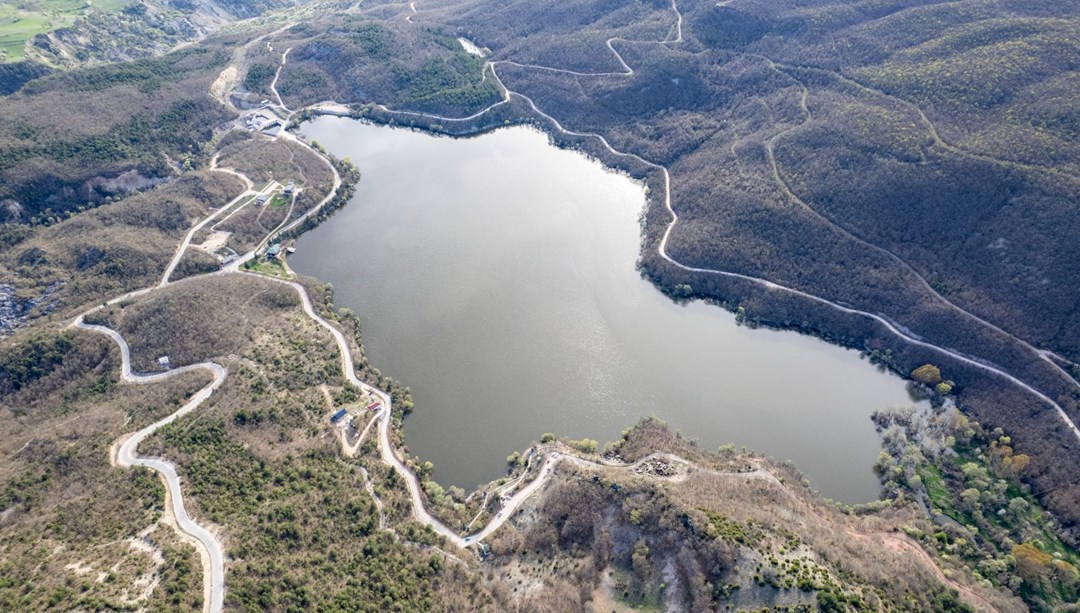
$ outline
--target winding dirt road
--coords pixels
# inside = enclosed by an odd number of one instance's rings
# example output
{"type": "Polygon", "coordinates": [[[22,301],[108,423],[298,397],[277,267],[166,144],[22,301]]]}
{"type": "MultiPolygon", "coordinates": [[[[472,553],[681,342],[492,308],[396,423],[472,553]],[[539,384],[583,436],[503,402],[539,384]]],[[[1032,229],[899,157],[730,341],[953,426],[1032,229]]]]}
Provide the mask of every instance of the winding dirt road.
{"type": "MultiPolygon", "coordinates": [[[[508,89],[495,71],[498,63],[583,76],[630,76],[634,72],[614,47],[613,42],[665,44],[682,42],[682,16],[674,0],[670,4],[677,17],[672,34],[661,41],[633,41],[617,38],[608,39],[606,44],[626,72],[589,74],[504,61],[485,64],[503,94],[500,101],[467,117],[455,118],[423,113],[394,110],[378,105],[384,112],[448,122],[468,122],[518,97],[559,132],[571,137],[596,139],[613,156],[634,161],[663,175],[664,183],[664,204],[671,218],[658,247],[659,255],[671,264],[689,272],[723,276],[753,282],[773,291],[791,294],[849,313],[871,318],[901,339],[989,372],[1019,386],[1055,408],[1059,415],[1080,441],[1080,431],[1059,406],[1046,395],[1008,373],[958,353],[918,339],[901,330],[880,315],[850,308],[796,289],[780,285],[764,279],[731,272],[686,266],[667,254],[667,243],[678,217],[672,206],[670,175],[667,168],[631,153],[616,150],[602,135],[571,131],[539,108],[529,96],[508,89]]],[[[204,562],[204,610],[213,613],[222,610],[225,592],[223,547],[218,537],[187,515],[180,480],[174,465],[166,460],[136,455],[139,443],[158,429],[195,410],[224,382],[228,370],[210,361],[152,375],[132,374],[128,345],[117,331],[84,322],[84,317],[102,307],[96,307],[79,316],[70,326],[109,336],[121,348],[121,380],[128,384],[151,384],[197,369],[209,372],[213,380],[173,414],[120,440],[114,461],[121,467],[144,466],[160,474],[166,483],[179,530],[197,542],[204,562]]],[[[518,489],[482,529],[464,537],[427,512],[419,479],[397,455],[389,437],[392,424],[392,400],[388,394],[363,382],[356,376],[352,355],[345,337],[337,328],[317,314],[305,289],[296,282],[264,276],[269,281],[289,285],[298,293],[304,313],[329,332],[338,346],[344,378],[351,384],[380,399],[383,405],[377,417],[379,457],[403,477],[410,495],[414,518],[462,549],[484,539],[500,528],[526,500],[542,488],[551,478],[558,463],[565,460],[577,464],[631,469],[656,456],[686,464],[686,460],[667,454],[654,454],[631,465],[597,462],[551,449],[535,451],[543,459],[536,478],[518,489]]],[[[276,235],[294,229],[329,203],[337,194],[343,180],[330,160],[308,144],[283,130],[276,137],[290,139],[312,151],[330,167],[334,175],[333,187],[323,200],[295,220],[276,229],[256,246],[217,274],[239,274],[240,266],[276,235]]],[[[239,201],[257,194],[249,178],[231,169],[214,169],[240,176],[247,186],[243,193],[193,226],[179,245],[160,281],[154,286],[134,291],[109,301],[111,305],[169,285],[171,275],[196,232],[239,201]]],[[[291,118],[294,113],[285,107],[276,89],[276,80],[287,60],[288,50],[284,51],[271,88],[281,110],[291,118]]],[[[765,470],[734,474],[749,478],[777,478],[765,470]]],[[[320,112],[342,114],[338,108],[327,108],[320,112]]],[[[801,102],[809,117],[805,91],[801,102]]],[[[1040,353],[1041,358],[1052,361],[1046,353],[1040,353]]],[[[380,517],[380,527],[385,529],[385,519],[380,517]]],[[[931,558],[927,562],[937,570],[931,558]]]]}
{"type": "MultiPolygon", "coordinates": [[[[1005,380],[1026,391],[1051,407],[1076,439],[1080,442],[1080,430],[1060,405],[1046,394],[1008,372],[966,354],[925,341],[878,314],[849,307],[798,289],[782,285],[763,278],[733,272],[686,265],[672,257],[667,250],[668,241],[679,219],[672,202],[670,173],[666,167],[634,154],[615,149],[601,134],[574,131],[563,126],[557,119],[545,112],[527,95],[509,89],[497,74],[497,66],[503,64],[563,73],[578,76],[631,76],[634,72],[611,43],[617,41],[640,44],[665,44],[682,42],[682,27],[683,17],[676,4],[676,0],[672,0],[671,7],[676,16],[675,35],[659,41],[634,41],[617,38],[608,39],[607,46],[624,68],[624,72],[585,73],[536,65],[522,64],[506,60],[490,61],[486,63],[503,94],[502,100],[466,117],[457,118],[418,112],[393,110],[381,105],[375,105],[388,114],[425,118],[442,122],[464,122],[476,119],[516,97],[526,102],[534,113],[548,122],[560,134],[577,138],[595,140],[614,157],[630,160],[662,174],[664,185],[664,206],[671,218],[658,246],[658,254],[666,261],[684,271],[736,279],[753,283],[770,290],[800,297],[842,312],[872,319],[901,340],[959,361],[1005,380]]],[[[1080,388],[1080,383],[1068,375],[1052,358],[1056,354],[1035,348],[1028,343],[948,301],[929,286],[921,276],[915,273],[927,288],[949,308],[981,325],[985,325],[1003,334],[1030,350],[1040,359],[1051,364],[1070,384],[1080,388]]],[[[875,246],[909,270],[914,270],[897,256],[879,247],[875,246]]],[[[805,114],[809,117],[809,110],[806,104],[808,93],[804,88],[800,103],[805,114]]],[[[932,132],[936,142],[940,140],[935,128],[932,132]]],[[[334,111],[325,113],[339,115],[334,111]]]]}
{"type": "Polygon", "coordinates": [[[185,506],[178,474],[174,465],[165,459],[137,456],[137,447],[142,441],[160,428],[193,411],[203,402],[224,382],[227,372],[225,368],[215,363],[205,362],[150,375],[140,375],[132,373],[129,346],[118,332],[102,326],[84,323],[84,316],[98,309],[94,309],[78,317],[70,326],[106,335],[118,345],[122,357],[120,378],[123,383],[142,385],[160,382],[184,373],[203,370],[211,373],[212,381],[193,395],[180,409],[164,418],[124,438],[110,461],[115,465],[125,468],[140,466],[151,469],[160,475],[168,488],[172,511],[179,530],[197,543],[203,566],[204,610],[216,613],[222,610],[225,586],[224,571],[224,549],[219,539],[209,530],[190,517],[185,506]]]}

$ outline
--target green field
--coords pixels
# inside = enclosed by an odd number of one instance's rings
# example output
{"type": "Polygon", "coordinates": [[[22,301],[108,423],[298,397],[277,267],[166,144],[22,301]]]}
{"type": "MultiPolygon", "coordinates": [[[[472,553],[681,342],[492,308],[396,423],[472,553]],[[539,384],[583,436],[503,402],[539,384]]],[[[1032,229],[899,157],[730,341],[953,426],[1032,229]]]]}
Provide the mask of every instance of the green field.
{"type": "Polygon", "coordinates": [[[91,10],[99,10],[109,12],[118,10],[132,4],[134,0],[94,0],[91,7],[85,0],[25,0],[21,2],[0,3],[0,61],[14,61],[23,58],[26,41],[35,35],[70,25],[80,16],[91,10]]]}

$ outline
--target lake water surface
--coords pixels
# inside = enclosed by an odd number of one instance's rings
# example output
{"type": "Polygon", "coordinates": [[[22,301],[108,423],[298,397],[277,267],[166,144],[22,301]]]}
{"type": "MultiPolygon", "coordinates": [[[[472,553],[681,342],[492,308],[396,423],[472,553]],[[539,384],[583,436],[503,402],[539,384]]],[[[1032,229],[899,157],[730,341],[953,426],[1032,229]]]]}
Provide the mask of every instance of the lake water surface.
{"type": "Polygon", "coordinates": [[[364,344],[375,367],[410,386],[417,408],[404,424],[409,451],[435,463],[438,482],[470,488],[504,474],[506,456],[547,432],[608,441],[642,417],[655,414],[709,450],[728,441],[795,462],[825,495],[850,503],[874,500],[880,489],[871,469],[880,449],[869,415],[875,410],[912,404],[901,379],[881,373],[857,354],[796,333],[740,328],[728,311],[704,304],[675,305],[636,272],[644,194],[642,186],[574,152],[557,149],[538,131],[516,126],[472,139],[445,138],[326,116],[304,126],[303,132],[337,156],[350,158],[364,174],[352,201],[327,222],[302,237],[289,264],[297,271],[334,284],[337,305],[351,308],[362,317],[364,344]]]}

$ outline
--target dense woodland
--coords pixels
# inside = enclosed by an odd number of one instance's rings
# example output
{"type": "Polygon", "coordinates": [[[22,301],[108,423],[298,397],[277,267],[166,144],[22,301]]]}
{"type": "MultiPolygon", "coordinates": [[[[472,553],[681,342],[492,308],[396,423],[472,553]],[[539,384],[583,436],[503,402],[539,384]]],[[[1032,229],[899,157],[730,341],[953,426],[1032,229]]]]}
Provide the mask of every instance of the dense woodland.
{"type": "MultiPolygon", "coordinates": [[[[571,129],[603,135],[613,146],[669,168],[677,214],[667,253],[684,264],[764,278],[883,316],[911,334],[1000,366],[1053,397],[1077,420],[1077,386],[1026,347],[1025,342],[1080,361],[1076,227],[1080,53],[1076,2],[1000,0],[787,3],[680,0],[683,40],[676,43],[675,14],[667,0],[575,0],[554,6],[523,0],[424,0],[415,14],[406,3],[378,2],[303,15],[265,44],[241,48],[268,24],[139,60],[62,72],[35,64],[0,65],[0,282],[17,287],[20,298],[45,300],[54,317],[155,281],[190,223],[243,189],[236,179],[204,170],[212,153],[260,181],[296,176],[304,211],[326,193],[330,172],[303,148],[218,132],[236,114],[206,93],[231,60],[244,55],[239,93],[265,98],[285,48],[292,49],[276,88],[291,109],[326,100],[357,104],[357,115],[441,132],[472,133],[516,121],[544,125],[521,96],[476,120],[455,123],[393,114],[375,105],[464,118],[501,99],[493,71],[456,41],[462,35],[486,50],[502,81],[571,129]],[[528,63],[604,76],[583,76],[538,69],[528,63]],[[983,323],[950,308],[942,297],[987,321],[983,323]],[[609,44],[634,71],[627,76],[609,44]]],[[[324,610],[551,609],[607,605],[690,608],[777,605],[851,611],[886,603],[919,609],[965,610],[957,594],[907,557],[882,561],[883,535],[901,530],[949,571],[1002,606],[1048,609],[1076,599],[1080,503],[1075,440],[1049,405],[976,367],[899,339],[878,322],[747,281],[681,270],[655,251],[669,221],[657,168],[553,132],[557,144],[579,148],[647,181],[652,196],[645,218],[641,271],[676,299],[705,298],[737,311],[743,324],[792,328],[861,350],[881,367],[918,378],[936,370],[935,413],[878,415],[886,446],[879,467],[889,500],[867,509],[835,509],[802,489],[733,488],[722,478],[697,475],[683,487],[570,468],[493,542],[494,559],[461,563],[438,548],[440,539],[411,522],[407,493],[368,441],[355,458],[342,455],[325,419],[335,402],[351,402],[330,339],[298,312],[295,293],[249,275],[190,280],[97,315],[130,339],[137,370],[150,370],[164,353],[180,364],[214,358],[229,366],[230,377],[204,410],[161,431],[142,450],[175,459],[191,495],[188,506],[224,529],[230,554],[228,605],[237,609],[324,610]],[[793,534],[787,519],[807,509],[807,533],[793,534]],[[384,508],[363,488],[369,474],[384,508]],[[377,529],[383,514],[394,530],[377,529]]],[[[194,375],[159,386],[118,386],[116,350],[104,338],[40,326],[0,345],[0,428],[12,434],[0,443],[0,609],[201,608],[197,559],[160,520],[162,487],[144,472],[109,469],[107,448],[120,434],[170,412],[205,381],[194,375]],[[146,600],[129,599],[149,571],[163,582],[146,600]],[[130,546],[129,539],[147,541],[162,559],[130,546]],[[120,556],[125,563],[96,580],[120,556]]],[[[650,420],[608,448],[633,461],[659,448],[686,455],[709,470],[727,470],[747,458],[728,450],[706,455],[650,420]]],[[[411,408],[407,390],[365,361],[356,317],[333,309],[331,292],[309,281],[318,309],[348,332],[364,378],[393,391],[398,407],[411,408]]],[[[412,459],[437,514],[462,524],[477,506],[462,491],[442,491],[420,459],[412,459]]],[[[236,245],[251,244],[286,213],[277,209],[261,220],[234,218],[236,245]]],[[[150,4],[92,28],[98,35],[157,16],[150,4]]],[[[232,16],[250,16],[289,2],[231,2],[232,16]]],[[[118,37],[114,48],[87,48],[86,63],[117,56],[132,39],[118,37]]],[[[177,278],[217,269],[211,258],[182,260],[177,278]]],[[[347,200],[358,171],[342,162],[347,186],[322,217],[347,200]]],[[[58,51],[80,43],[63,31],[52,38],[58,51]]],[[[792,467],[771,467],[793,485],[800,479],[792,467]]]]}
{"type": "MultiPolygon", "coordinates": [[[[1070,4],[1001,2],[749,4],[680,1],[683,42],[674,42],[675,14],[668,3],[585,1],[561,4],[559,20],[539,15],[535,3],[441,2],[408,23],[446,25],[488,50],[502,80],[570,129],[603,135],[613,146],[670,168],[674,209],[680,215],[666,250],[681,263],[767,279],[884,317],[918,337],[1005,369],[1056,399],[1074,420],[1080,419],[1076,381],[1037,355],[1024,342],[1078,360],[1076,234],[1076,149],[1069,70],[1075,65],[1076,7],[1070,4]],[[635,73],[628,75],[606,45],[608,38],[635,73]],[[518,65],[531,63],[600,76],[576,75],[518,65]]],[[[658,243],[671,219],[663,204],[663,178],[654,168],[608,153],[594,140],[552,134],[559,143],[580,148],[648,181],[651,192],[641,264],[646,274],[675,297],[716,299],[733,310],[742,306],[754,324],[792,327],[885,357],[882,363],[904,375],[928,360],[948,363],[967,411],[985,424],[1007,428],[1039,467],[1028,477],[1070,528],[1080,524],[1076,467],[1060,461],[1076,443],[1050,407],[983,370],[903,342],[878,323],[739,280],[681,270],[657,256],[658,243]]],[[[509,121],[532,121],[549,128],[516,96],[512,103],[474,121],[456,124],[365,111],[370,118],[468,134],[509,121]]],[[[403,29],[405,12],[388,8],[372,13],[403,29]]],[[[353,89],[355,103],[372,101],[362,89],[353,89]]]]}
{"type": "Polygon", "coordinates": [[[231,115],[205,93],[211,83],[230,58],[226,50],[208,47],[191,48],[167,56],[85,70],[55,73],[27,83],[16,92],[0,99],[0,204],[0,223],[54,223],[83,209],[150,187],[184,169],[205,164],[204,143],[210,140],[214,129],[231,115]]]}
{"type": "MultiPolygon", "coordinates": [[[[484,74],[482,60],[467,53],[448,30],[434,26],[416,27],[390,20],[383,22],[350,15],[333,21],[316,20],[295,26],[281,34],[279,46],[293,49],[278,84],[278,90],[287,104],[295,108],[314,102],[334,100],[352,103],[378,103],[392,108],[455,115],[467,110],[478,110],[498,100],[500,93],[493,79],[484,74]]],[[[280,56],[254,49],[266,59],[253,59],[244,84],[253,91],[265,93],[280,56]]]]}

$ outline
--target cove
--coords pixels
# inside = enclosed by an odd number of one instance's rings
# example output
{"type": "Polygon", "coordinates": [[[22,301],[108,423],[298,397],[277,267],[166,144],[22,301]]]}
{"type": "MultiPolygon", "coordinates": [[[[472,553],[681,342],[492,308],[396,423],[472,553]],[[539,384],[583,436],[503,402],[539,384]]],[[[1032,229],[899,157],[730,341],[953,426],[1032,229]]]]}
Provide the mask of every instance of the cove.
{"type": "Polygon", "coordinates": [[[364,345],[374,366],[411,387],[416,409],[405,421],[404,436],[410,452],[434,463],[437,481],[470,489],[504,474],[506,456],[546,433],[610,441],[643,416],[656,415],[709,450],[728,442],[794,462],[824,495],[850,504],[877,499],[880,487],[871,470],[881,448],[869,416],[874,410],[912,405],[903,381],[878,370],[853,352],[801,334],[739,327],[731,313],[706,303],[675,304],[639,275],[635,267],[645,195],[641,185],[578,153],[553,147],[544,134],[526,127],[505,128],[474,138],[456,139],[324,116],[304,125],[303,135],[356,164],[363,174],[352,201],[329,220],[301,237],[289,262],[293,270],[334,284],[336,305],[352,308],[362,319],[364,345]]]}

